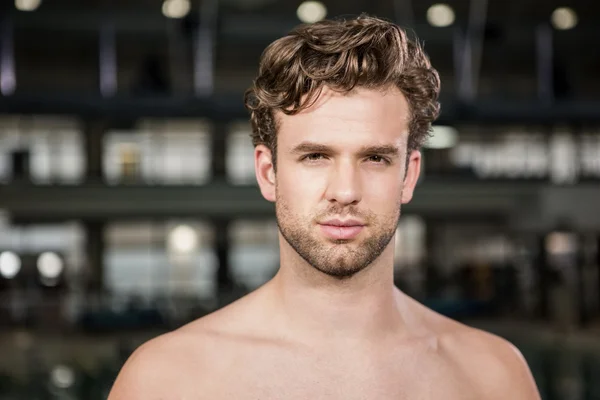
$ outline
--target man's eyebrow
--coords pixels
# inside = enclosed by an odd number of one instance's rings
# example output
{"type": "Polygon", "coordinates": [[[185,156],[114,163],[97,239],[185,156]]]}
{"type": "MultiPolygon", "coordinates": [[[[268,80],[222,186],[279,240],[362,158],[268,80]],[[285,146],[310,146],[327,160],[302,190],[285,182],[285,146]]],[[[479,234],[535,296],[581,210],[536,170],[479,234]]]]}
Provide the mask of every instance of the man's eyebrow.
{"type": "MultiPolygon", "coordinates": [[[[375,155],[384,155],[395,156],[400,154],[400,150],[397,146],[391,145],[375,145],[371,146],[362,146],[357,155],[362,156],[377,154],[375,155]]],[[[335,153],[335,150],[331,147],[327,145],[311,142],[302,142],[296,146],[290,151],[294,154],[309,153],[326,153],[330,154],[335,153]]]]}
{"type": "Polygon", "coordinates": [[[362,155],[370,155],[374,154],[379,155],[387,155],[394,156],[400,154],[400,149],[393,145],[375,145],[373,146],[365,146],[360,149],[359,154],[362,155]]]}
{"type": "Polygon", "coordinates": [[[317,143],[311,142],[302,142],[295,147],[290,151],[295,154],[316,152],[322,153],[332,153],[333,149],[329,146],[317,143]]]}

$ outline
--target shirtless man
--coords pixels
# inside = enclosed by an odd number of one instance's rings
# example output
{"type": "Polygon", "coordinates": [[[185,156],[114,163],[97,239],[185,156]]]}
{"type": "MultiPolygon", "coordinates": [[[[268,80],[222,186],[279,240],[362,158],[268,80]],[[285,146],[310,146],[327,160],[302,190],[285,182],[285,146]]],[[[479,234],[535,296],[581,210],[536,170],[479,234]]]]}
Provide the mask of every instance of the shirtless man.
{"type": "Polygon", "coordinates": [[[418,150],[438,114],[439,79],[419,44],[410,41],[403,30],[385,21],[365,16],[347,21],[326,21],[298,28],[269,46],[262,57],[258,77],[246,94],[246,105],[252,116],[256,180],[265,199],[275,203],[279,230],[280,268],[276,276],[260,288],[228,306],[179,329],[145,343],[127,360],[114,385],[109,400],[207,399],[298,400],[316,399],[365,400],[385,399],[444,400],[456,399],[525,400],[540,399],[528,366],[519,352],[503,339],[452,321],[422,306],[396,288],[393,281],[394,240],[402,204],[410,202],[420,172],[421,156],[418,150]]]}

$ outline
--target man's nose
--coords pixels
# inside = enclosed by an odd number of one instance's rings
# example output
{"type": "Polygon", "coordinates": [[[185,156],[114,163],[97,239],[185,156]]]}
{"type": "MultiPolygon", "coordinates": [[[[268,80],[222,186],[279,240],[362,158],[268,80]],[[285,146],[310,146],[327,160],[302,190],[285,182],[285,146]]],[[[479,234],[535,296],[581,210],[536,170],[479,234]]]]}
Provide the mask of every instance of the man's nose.
{"type": "Polygon", "coordinates": [[[340,160],[331,171],[326,194],[327,200],[345,205],[355,204],[361,201],[361,192],[359,174],[355,166],[348,160],[340,160]]]}

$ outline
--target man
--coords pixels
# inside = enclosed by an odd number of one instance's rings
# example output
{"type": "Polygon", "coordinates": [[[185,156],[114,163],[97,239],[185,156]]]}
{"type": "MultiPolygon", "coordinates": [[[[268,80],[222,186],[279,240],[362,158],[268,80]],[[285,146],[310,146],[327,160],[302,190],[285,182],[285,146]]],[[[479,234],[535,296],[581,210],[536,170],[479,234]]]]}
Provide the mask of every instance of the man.
{"type": "Polygon", "coordinates": [[[259,289],[219,311],[142,345],[129,359],[115,383],[109,400],[192,399],[446,399],[540,399],[529,370],[520,353],[505,340],[450,320],[422,306],[398,290],[393,283],[394,238],[402,204],[410,202],[419,174],[421,158],[418,150],[438,114],[439,78],[420,46],[395,25],[376,18],[364,16],[346,21],[328,21],[302,26],[270,45],[263,54],[258,76],[246,96],[246,107],[251,111],[256,175],[264,199],[275,203],[279,229],[280,269],[274,278],[259,289]]]}

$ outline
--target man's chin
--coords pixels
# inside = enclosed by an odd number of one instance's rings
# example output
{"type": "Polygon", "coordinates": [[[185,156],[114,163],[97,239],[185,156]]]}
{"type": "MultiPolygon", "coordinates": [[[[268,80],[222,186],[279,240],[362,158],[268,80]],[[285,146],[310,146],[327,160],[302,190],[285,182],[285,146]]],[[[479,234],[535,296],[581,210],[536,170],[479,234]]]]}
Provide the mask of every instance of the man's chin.
{"type": "Polygon", "coordinates": [[[363,269],[360,265],[357,264],[359,256],[356,252],[342,247],[345,245],[336,245],[336,248],[330,250],[327,255],[327,265],[322,265],[318,269],[327,274],[332,276],[345,277],[353,275],[363,269]]]}
{"type": "Polygon", "coordinates": [[[341,280],[350,278],[359,272],[364,268],[342,268],[338,267],[334,268],[330,268],[324,267],[320,268],[314,267],[319,271],[324,274],[330,277],[339,279],[341,280]]]}

